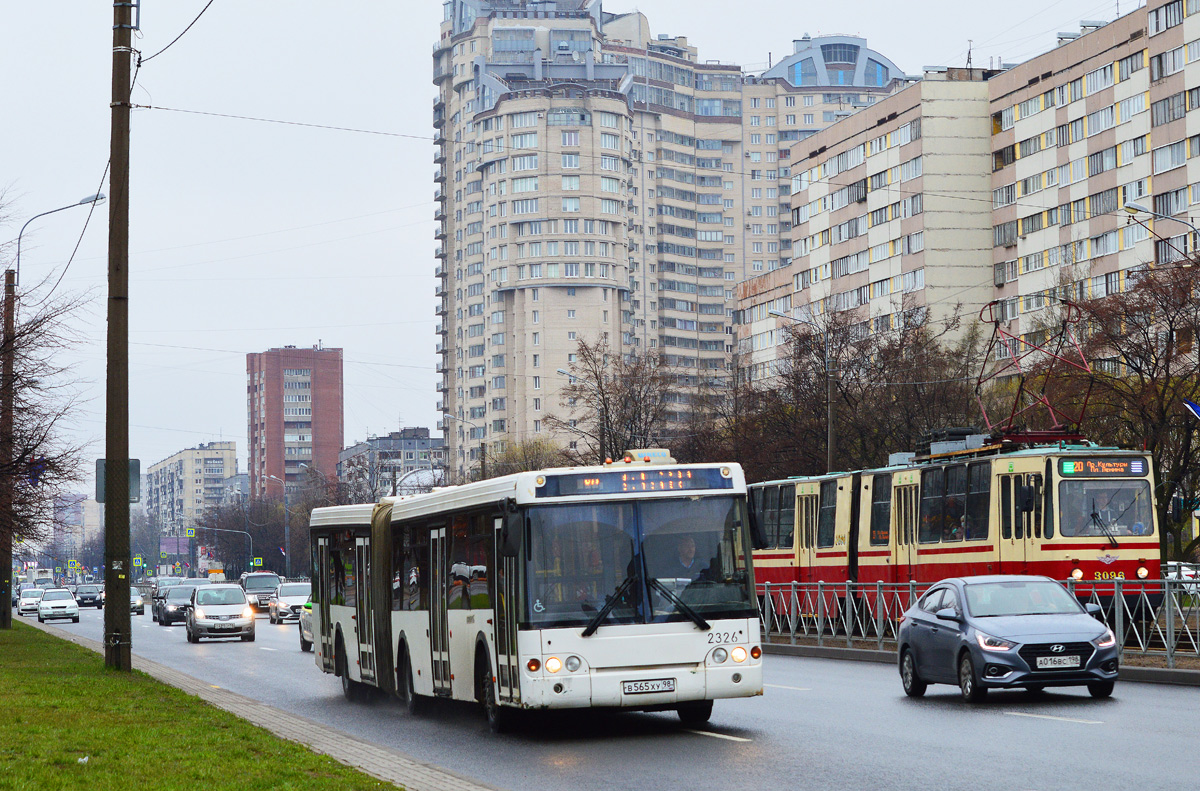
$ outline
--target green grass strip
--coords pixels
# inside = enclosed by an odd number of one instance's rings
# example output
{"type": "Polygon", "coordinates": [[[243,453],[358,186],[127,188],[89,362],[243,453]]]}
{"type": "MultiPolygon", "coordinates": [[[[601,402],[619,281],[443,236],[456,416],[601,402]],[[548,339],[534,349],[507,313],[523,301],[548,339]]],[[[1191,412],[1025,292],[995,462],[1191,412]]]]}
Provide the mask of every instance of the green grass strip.
{"type": "Polygon", "coordinates": [[[141,672],[122,673],[105,668],[102,655],[17,622],[11,630],[0,630],[0,789],[18,791],[73,789],[126,791],[141,788],[157,791],[208,789],[326,791],[396,788],[299,745],[278,737],[200,699],[162,683],[141,672]]]}

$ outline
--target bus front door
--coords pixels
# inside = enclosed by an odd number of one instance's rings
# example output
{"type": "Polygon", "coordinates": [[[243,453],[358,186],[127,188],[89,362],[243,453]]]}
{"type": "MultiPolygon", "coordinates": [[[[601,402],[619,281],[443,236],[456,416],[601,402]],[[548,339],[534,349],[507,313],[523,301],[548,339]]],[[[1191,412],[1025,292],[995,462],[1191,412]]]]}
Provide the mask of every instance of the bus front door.
{"type": "Polygon", "coordinates": [[[372,575],[370,565],[371,561],[370,542],[368,538],[358,537],[356,541],[356,565],[357,573],[355,578],[356,596],[356,630],[359,655],[360,677],[362,681],[374,681],[376,676],[373,643],[373,606],[370,581],[372,575]]]}
{"type": "Polygon", "coordinates": [[[333,632],[329,608],[332,585],[332,571],[330,563],[329,541],[328,537],[319,537],[317,541],[316,554],[317,572],[314,576],[318,587],[313,598],[316,603],[315,624],[316,633],[313,638],[318,642],[320,664],[323,669],[329,672],[335,672],[334,658],[333,632]]]}
{"type": "MultiPolygon", "coordinates": [[[[519,602],[517,580],[517,557],[506,556],[503,550],[502,532],[505,521],[501,518],[496,518],[494,524],[496,543],[494,556],[497,560],[498,572],[493,595],[495,624],[494,641],[496,653],[495,659],[497,696],[501,701],[519,702],[517,631],[517,608],[519,602]]],[[[524,518],[520,514],[512,517],[518,526],[524,518]]]]}
{"type": "Polygon", "coordinates": [[[432,679],[434,695],[451,696],[451,680],[447,607],[447,566],[448,548],[447,529],[443,526],[432,530],[430,545],[431,556],[429,581],[430,585],[430,635],[432,679]]]}

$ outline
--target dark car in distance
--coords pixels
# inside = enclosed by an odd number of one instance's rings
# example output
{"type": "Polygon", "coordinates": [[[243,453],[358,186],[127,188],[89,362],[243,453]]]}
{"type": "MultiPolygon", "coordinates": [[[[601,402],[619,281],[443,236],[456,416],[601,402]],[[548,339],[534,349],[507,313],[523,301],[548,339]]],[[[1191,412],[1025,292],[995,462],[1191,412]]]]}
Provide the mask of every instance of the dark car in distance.
{"type": "Polygon", "coordinates": [[[164,593],[153,601],[152,608],[157,614],[157,622],[164,627],[176,622],[184,622],[191,605],[191,595],[197,586],[211,584],[208,579],[199,578],[187,580],[183,583],[166,588],[164,593]]]}
{"type": "Polygon", "coordinates": [[[1023,688],[1036,692],[1048,687],[1085,686],[1093,697],[1104,698],[1112,694],[1118,671],[1118,652],[1113,632],[1093,616],[1101,612],[1097,604],[1084,608],[1061,584],[1042,576],[993,575],[947,579],[936,583],[902,616],[898,642],[898,665],[905,693],[915,698],[924,694],[929,683],[957,684],[964,699],[973,703],[983,699],[990,688],[1023,688]]]}
{"type": "Polygon", "coordinates": [[[77,586],[75,594],[76,601],[81,608],[93,606],[99,609],[103,607],[104,602],[100,586],[92,584],[86,584],[77,586]]]}

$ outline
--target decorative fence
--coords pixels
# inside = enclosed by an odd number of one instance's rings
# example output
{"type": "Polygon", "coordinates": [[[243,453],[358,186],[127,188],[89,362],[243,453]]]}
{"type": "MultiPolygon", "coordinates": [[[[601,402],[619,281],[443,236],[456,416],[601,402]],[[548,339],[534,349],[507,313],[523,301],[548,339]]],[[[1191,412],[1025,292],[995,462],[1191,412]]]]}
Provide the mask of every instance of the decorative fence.
{"type": "MultiPolygon", "coordinates": [[[[767,640],[794,644],[799,640],[815,640],[815,644],[888,650],[895,648],[900,617],[932,583],[817,583],[763,584],[759,586],[760,615],[767,640]]],[[[1165,658],[1167,668],[1174,668],[1178,657],[1200,658],[1200,580],[1107,581],[1102,583],[1088,583],[1071,580],[1062,583],[1083,602],[1101,605],[1101,617],[1113,631],[1123,654],[1165,658]]]]}

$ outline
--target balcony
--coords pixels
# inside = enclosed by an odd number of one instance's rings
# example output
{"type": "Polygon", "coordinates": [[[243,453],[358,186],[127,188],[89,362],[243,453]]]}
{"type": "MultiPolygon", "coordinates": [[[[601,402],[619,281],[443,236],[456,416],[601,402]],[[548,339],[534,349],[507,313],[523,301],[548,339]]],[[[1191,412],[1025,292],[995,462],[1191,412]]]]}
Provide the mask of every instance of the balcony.
{"type": "Polygon", "coordinates": [[[439,322],[439,323],[434,326],[435,334],[443,334],[447,332],[445,325],[439,322]]]}
{"type": "Polygon", "coordinates": [[[436,257],[445,259],[448,254],[444,247],[436,247],[434,253],[436,257]]]}
{"type": "MultiPolygon", "coordinates": [[[[435,268],[434,273],[435,277],[445,277],[447,273],[446,268],[444,263],[439,263],[435,268]]],[[[440,254],[440,248],[439,250],[436,254],[440,254]]]]}
{"type": "Polygon", "coordinates": [[[435,234],[435,239],[440,241],[445,242],[447,238],[447,232],[444,224],[441,224],[435,234]]]}
{"type": "Polygon", "coordinates": [[[440,341],[435,344],[435,354],[442,354],[445,350],[445,344],[440,341]]]}
{"type": "Polygon", "coordinates": [[[438,222],[443,222],[446,218],[446,212],[444,206],[440,205],[435,209],[434,220],[438,222]]]}
{"type": "Polygon", "coordinates": [[[440,316],[447,316],[449,311],[447,302],[444,298],[438,305],[437,309],[435,311],[435,315],[440,316]]]}
{"type": "Polygon", "coordinates": [[[435,297],[445,297],[447,293],[447,288],[444,280],[439,280],[439,283],[435,287],[435,297]]]}
{"type": "Polygon", "coordinates": [[[443,360],[439,359],[435,366],[435,372],[440,374],[445,373],[446,369],[446,364],[443,360]]]}
{"type": "Polygon", "coordinates": [[[440,146],[437,150],[434,160],[435,164],[441,165],[445,164],[447,158],[445,152],[445,146],[440,146]]]}
{"type": "Polygon", "coordinates": [[[442,393],[449,393],[449,387],[445,380],[440,380],[436,387],[437,392],[442,393]]]}

